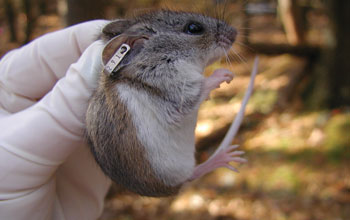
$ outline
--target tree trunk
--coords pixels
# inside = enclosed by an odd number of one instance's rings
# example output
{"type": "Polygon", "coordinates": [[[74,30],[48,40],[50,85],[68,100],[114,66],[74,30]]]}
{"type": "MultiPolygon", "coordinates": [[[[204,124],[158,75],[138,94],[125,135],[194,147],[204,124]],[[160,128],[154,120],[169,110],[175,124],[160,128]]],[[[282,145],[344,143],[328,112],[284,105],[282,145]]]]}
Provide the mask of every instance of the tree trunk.
{"type": "Polygon", "coordinates": [[[67,0],[68,13],[67,14],[66,18],[66,22],[68,26],[76,24],[82,22],[95,19],[101,19],[105,18],[105,8],[107,4],[107,0],[98,0],[100,1],[92,0],[67,0]]]}
{"type": "Polygon", "coordinates": [[[304,31],[302,26],[301,25],[302,23],[300,7],[298,7],[297,1],[293,0],[278,0],[278,5],[281,18],[286,34],[288,42],[292,45],[299,45],[303,43],[304,41],[304,31]]]}
{"type": "Polygon", "coordinates": [[[17,32],[17,15],[16,10],[14,7],[13,1],[11,0],[5,0],[4,5],[5,3],[5,9],[8,22],[10,31],[10,41],[12,42],[16,42],[18,41],[17,32]]]}
{"type": "Polygon", "coordinates": [[[333,56],[329,57],[332,61],[330,65],[328,74],[328,78],[330,93],[328,99],[328,104],[331,108],[335,108],[345,106],[350,106],[350,63],[349,59],[350,55],[350,1],[336,1],[328,0],[331,20],[333,27],[335,39],[336,44],[333,51],[333,56]]]}
{"type": "Polygon", "coordinates": [[[25,37],[24,44],[25,44],[31,41],[32,39],[33,32],[36,22],[38,15],[36,11],[36,8],[37,4],[36,0],[24,0],[22,1],[23,5],[25,14],[26,12],[27,19],[25,33],[25,37]]]}
{"type": "Polygon", "coordinates": [[[350,25],[350,1],[339,1],[327,0],[327,8],[331,25],[332,35],[331,35],[333,39],[330,40],[322,51],[319,59],[315,63],[312,79],[311,79],[309,84],[304,90],[305,103],[307,107],[311,109],[324,108],[330,109],[346,107],[350,107],[350,63],[349,59],[350,55],[350,29],[348,28],[350,25]]]}

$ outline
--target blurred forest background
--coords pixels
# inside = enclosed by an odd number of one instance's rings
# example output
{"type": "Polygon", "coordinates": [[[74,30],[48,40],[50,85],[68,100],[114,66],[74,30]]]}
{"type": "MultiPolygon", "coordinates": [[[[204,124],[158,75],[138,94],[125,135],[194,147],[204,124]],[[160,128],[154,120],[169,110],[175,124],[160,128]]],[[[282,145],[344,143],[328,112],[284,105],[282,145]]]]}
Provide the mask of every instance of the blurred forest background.
{"type": "Polygon", "coordinates": [[[225,14],[226,20],[238,29],[239,35],[228,61],[224,59],[207,68],[207,74],[219,67],[226,67],[235,72],[236,78],[229,84],[224,84],[212,94],[211,99],[203,104],[200,109],[196,135],[199,162],[204,161],[214,150],[223,137],[239,108],[248,81],[253,58],[257,53],[260,57],[259,74],[256,81],[254,93],[247,107],[246,116],[235,143],[240,144],[250,162],[240,167],[239,175],[226,169],[220,169],[196,181],[185,186],[179,195],[168,198],[148,198],[137,196],[114,185],[109,193],[101,220],[152,220],[156,219],[227,220],[248,220],[252,219],[275,220],[350,220],[350,27],[350,1],[334,0],[262,0],[258,1],[222,0],[99,0],[0,0],[0,56],[12,49],[27,43],[45,33],[84,21],[99,18],[109,19],[132,16],[150,9],[159,8],[200,12],[209,15],[225,14]]]}

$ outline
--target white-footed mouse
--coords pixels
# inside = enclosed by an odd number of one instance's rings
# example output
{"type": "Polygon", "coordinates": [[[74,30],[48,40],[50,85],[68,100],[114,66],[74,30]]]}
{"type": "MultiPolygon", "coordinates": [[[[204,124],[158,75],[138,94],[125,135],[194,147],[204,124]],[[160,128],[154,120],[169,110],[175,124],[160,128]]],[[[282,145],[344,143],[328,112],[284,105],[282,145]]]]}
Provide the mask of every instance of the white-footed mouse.
{"type": "MultiPolygon", "coordinates": [[[[199,14],[161,10],[140,15],[132,19],[112,21],[104,27],[102,37],[107,43],[103,53],[103,61],[105,65],[119,47],[124,43],[130,46],[130,50],[112,72],[105,71],[101,74],[98,88],[91,98],[86,115],[87,138],[95,159],[102,169],[112,180],[141,195],[148,196],[166,196],[176,194],[183,183],[193,180],[219,167],[225,167],[236,170],[228,163],[232,161],[244,163],[245,159],[238,157],[244,152],[240,151],[232,151],[238,146],[231,146],[232,139],[242,120],[244,112],[244,106],[240,111],[228,134],[221,145],[209,160],[195,168],[195,146],[194,133],[199,105],[209,96],[210,91],[218,87],[223,82],[230,82],[233,77],[232,73],[223,69],[216,70],[210,77],[206,78],[202,75],[204,68],[225,54],[231,47],[236,37],[237,31],[222,21],[199,14]]],[[[251,82],[250,91],[243,102],[243,107],[247,102],[253,87],[251,82]]]]}

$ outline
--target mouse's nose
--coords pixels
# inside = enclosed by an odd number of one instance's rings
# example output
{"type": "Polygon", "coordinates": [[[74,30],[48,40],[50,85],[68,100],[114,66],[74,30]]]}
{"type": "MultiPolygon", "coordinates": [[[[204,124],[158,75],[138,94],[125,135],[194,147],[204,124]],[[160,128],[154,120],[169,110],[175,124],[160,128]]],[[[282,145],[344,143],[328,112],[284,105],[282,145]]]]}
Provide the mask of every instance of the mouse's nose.
{"type": "Polygon", "coordinates": [[[225,23],[221,21],[217,23],[217,28],[218,32],[225,36],[227,39],[231,41],[231,45],[235,40],[237,35],[237,30],[231,26],[230,26],[225,23]]]}
{"type": "Polygon", "coordinates": [[[229,29],[227,31],[227,37],[230,41],[231,39],[232,44],[234,42],[238,33],[236,29],[230,26],[229,25],[229,29]]]}

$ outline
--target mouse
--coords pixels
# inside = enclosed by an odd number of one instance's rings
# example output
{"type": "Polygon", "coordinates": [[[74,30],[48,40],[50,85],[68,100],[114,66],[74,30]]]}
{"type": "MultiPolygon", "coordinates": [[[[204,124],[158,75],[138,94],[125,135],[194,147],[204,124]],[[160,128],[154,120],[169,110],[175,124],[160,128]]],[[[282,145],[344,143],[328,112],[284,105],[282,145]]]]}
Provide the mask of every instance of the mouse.
{"type": "Polygon", "coordinates": [[[211,157],[196,167],[195,152],[195,130],[199,105],[208,98],[211,91],[225,82],[229,83],[233,78],[233,74],[228,69],[217,69],[208,78],[202,74],[206,67],[219,59],[229,51],[237,36],[237,30],[221,20],[197,13],[167,10],[156,10],[127,19],[113,20],[102,29],[101,38],[105,45],[102,56],[103,64],[108,67],[117,51],[124,54],[112,68],[105,68],[100,74],[97,88],[89,100],[86,116],[86,137],[92,153],[97,163],[105,174],[115,182],[142,196],[160,197],[176,195],[184,183],[195,180],[219,167],[226,167],[234,171],[238,171],[230,162],[243,163],[247,161],[240,156],[245,152],[236,150],[237,145],[231,145],[233,139],[243,118],[245,106],[252,92],[256,69],[253,71],[250,84],[238,115],[232,124],[223,141],[211,157]]]}

